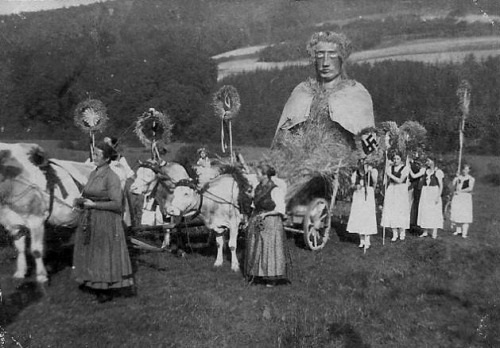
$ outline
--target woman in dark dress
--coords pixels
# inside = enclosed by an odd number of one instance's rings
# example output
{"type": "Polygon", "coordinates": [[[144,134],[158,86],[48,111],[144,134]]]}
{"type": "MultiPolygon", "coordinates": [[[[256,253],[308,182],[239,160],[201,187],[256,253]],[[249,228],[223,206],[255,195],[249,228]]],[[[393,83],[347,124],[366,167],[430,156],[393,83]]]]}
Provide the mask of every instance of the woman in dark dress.
{"type": "Polygon", "coordinates": [[[285,203],[286,185],[282,180],[273,178],[275,175],[275,170],[267,165],[261,165],[257,170],[257,176],[260,182],[255,190],[254,199],[254,210],[250,219],[247,234],[246,242],[245,265],[245,275],[248,281],[251,282],[258,280],[265,282],[269,286],[273,286],[279,281],[290,281],[290,260],[288,252],[285,245],[285,232],[283,226],[283,218],[285,214],[285,203]]]}
{"type": "Polygon", "coordinates": [[[82,192],[82,198],[77,199],[76,204],[82,211],[75,239],[73,262],[73,276],[80,285],[96,292],[98,302],[110,301],[115,293],[111,290],[127,289],[133,295],[132,287],[134,283],[132,268],[126,243],[122,219],[123,206],[122,191],[119,176],[108,166],[115,155],[115,150],[107,144],[101,143],[96,146],[94,154],[94,162],[97,168],[92,172],[87,183],[82,192]]]}

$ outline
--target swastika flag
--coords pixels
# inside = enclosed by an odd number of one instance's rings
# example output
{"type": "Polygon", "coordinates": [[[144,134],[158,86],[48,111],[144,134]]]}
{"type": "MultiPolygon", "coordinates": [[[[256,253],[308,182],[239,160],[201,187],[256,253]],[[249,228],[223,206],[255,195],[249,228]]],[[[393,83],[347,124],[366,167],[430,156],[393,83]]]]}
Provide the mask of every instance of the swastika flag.
{"type": "Polygon", "coordinates": [[[361,136],[361,140],[363,152],[367,155],[375,151],[378,147],[378,142],[376,134],[372,133],[368,133],[361,136]]]}

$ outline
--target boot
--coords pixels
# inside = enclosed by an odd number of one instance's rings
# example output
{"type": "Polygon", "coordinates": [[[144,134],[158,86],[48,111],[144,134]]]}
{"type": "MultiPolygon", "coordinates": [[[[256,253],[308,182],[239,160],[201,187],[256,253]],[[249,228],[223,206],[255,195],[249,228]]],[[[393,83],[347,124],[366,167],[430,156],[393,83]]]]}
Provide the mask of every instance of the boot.
{"type": "Polygon", "coordinates": [[[456,231],[452,234],[456,236],[462,234],[462,227],[458,225],[456,227],[456,231]]]}
{"type": "Polygon", "coordinates": [[[365,251],[366,249],[370,248],[371,244],[370,241],[370,237],[371,236],[367,235],[365,236],[364,247],[365,251]]]}
{"type": "Polygon", "coordinates": [[[436,239],[437,237],[437,229],[433,229],[432,236],[433,239],[436,239]]]}
{"type": "Polygon", "coordinates": [[[463,229],[462,237],[464,238],[468,238],[468,232],[469,224],[463,224],[462,231],[463,229]]]}
{"type": "Polygon", "coordinates": [[[426,229],[424,229],[424,231],[420,236],[419,234],[419,238],[427,237],[428,235],[428,233],[426,229]]]}
{"type": "Polygon", "coordinates": [[[406,233],[405,229],[402,229],[400,233],[400,239],[401,241],[405,240],[406,233]]]}
{"type": "Polygon", "coordinates": [[[358,247],[361,248],[363,248],[365,244],[365,240],[363,239],[366,238],[362,235],[359,235],[360,238],[360,242],[358,247]]]}
{"type": "Polygon", "coordinates": [[[391,240],[393,242],[397,241],[398,237],[398,233],[397,229],[394,229],[392,230],[393,236],[391,240]]]}

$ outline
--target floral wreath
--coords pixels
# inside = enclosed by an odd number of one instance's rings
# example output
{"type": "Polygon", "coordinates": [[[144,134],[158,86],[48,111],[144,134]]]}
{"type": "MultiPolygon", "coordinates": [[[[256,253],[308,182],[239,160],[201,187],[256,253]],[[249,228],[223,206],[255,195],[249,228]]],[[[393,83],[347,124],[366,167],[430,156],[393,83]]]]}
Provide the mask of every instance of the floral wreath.
{"type": "Polygon", "coordinates": [[[158,111],[151,107],[149,110],[145,112],[137,119],[135,127],[135,132],[142,144],[147,147],[160,140],[165,144],[169,143],[171,138],[173,125],[168,115],[158,111]]]}
{"type": "Polygon", "coordinates": [[[76,125],[84,131],[92,133],[98,131],[102,132],[106,126],[108,119],[107,114],[107,110],[105,106],[100,100],[94,99],[88,99],[79,103],[76,107],[74,113],[74,120],[76,125]]]}
{"type": "Polygon", "coordinates": [[[222,120],[231,120],[235,118],[239,112],[241,105],[240,101],[240,97],[235,87],[228,85],[224,85],[213,95],[213,99],[212,104],[214,108],[214,112],[216,116],[222,120]]]}

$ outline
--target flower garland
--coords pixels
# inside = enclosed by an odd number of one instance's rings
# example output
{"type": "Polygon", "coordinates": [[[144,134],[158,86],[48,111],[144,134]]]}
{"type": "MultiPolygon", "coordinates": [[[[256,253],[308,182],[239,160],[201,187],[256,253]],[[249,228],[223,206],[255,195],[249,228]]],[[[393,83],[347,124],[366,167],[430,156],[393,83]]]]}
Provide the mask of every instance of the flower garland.
{"type": "Polygon", "coordinates": [[[145,112],[137,119],[134,131],[143,145],[148,147],[160,140],[165,144],[169,143],[172,133],[173,124],[168,115],[158,111],[151,107],[149,110],[145,112]]]}
{"type": "Polygon", "coordinates": [[[105,106],[100,100],[94,99],[88,99],[79,103],[76,107],[74,113],[74,118],[75,124],[85,132],[93,133],[97,131],[102,132],[106,126],[108,119],[107,114],[107,110],[105,106]]]}

